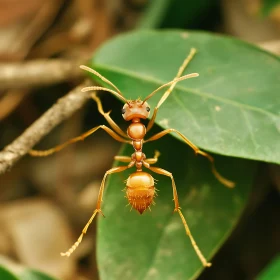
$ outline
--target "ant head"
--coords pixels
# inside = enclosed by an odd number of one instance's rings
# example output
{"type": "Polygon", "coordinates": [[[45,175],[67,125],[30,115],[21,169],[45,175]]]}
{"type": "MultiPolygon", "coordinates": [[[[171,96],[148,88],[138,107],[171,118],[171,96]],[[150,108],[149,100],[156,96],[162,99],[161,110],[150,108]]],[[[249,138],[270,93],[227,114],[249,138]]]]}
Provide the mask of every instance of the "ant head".
{"type": "Polygon", "coordinates": [[[127,121],[129,121],[135,118],[138,118],[145,119],[149,117],[150,109],[150,108],[147,102],[144,102],[138,99],[138,100],[127,101],[123,107],[122,110],[122,114],[123,118],[127,121]]]}
{"type": "Polygon", "coordinates": [[[95,70],[83,65],[79,67],[93,74],[98,77],[104,82],[108,84],[116,90],[98,86],[92,86],[83,88],[81,92],[85,92],[95,90],[101,90],[109,92],[121,99],[125,102],[122,111],[123,118],[127,121],[134,119],[145,119],[149,117],[150,107],[146,101],[150,98],[157,92],[163,88],[169,86],[171,90],[166,92],[161,99],[157,106],[157,110],[166,99],[177,82],[190,78],[199,76],[195,73],[194,73],[183,76],[176,78],[169,82],[162,85],[155,90],[150,94],[142,101],[139,99],[130,101],[125,98],[122,94],[120,90],[111,82],[96,71],[95,70]]]}

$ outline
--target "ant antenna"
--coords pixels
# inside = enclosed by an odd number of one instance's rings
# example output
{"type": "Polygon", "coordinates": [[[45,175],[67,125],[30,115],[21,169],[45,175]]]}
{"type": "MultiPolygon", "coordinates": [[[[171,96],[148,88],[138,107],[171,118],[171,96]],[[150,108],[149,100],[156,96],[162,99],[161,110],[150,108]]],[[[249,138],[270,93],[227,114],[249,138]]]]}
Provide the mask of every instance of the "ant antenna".
{"type": "Polygon", "coordinates": [[[181,77],[175,79],[167,83],[162,85],[158,88],[155,90],[144,99],[142,103],[143,104],[157,92],[163,88],[168,86],[171,85],[175,84],[180,81],[195,77],[197,77],[200,75],[197,73],[190,73],[192,74],[185,75],[181,77]]]}
{"type": "Polygon", "coordinates": [[[110,85],[121,95],[122,95],[121,91],[111,82],[99,73],[93,69],[90,68],[84,65],[81,65],[80,68],[93,74],[97,76],[106,83],[110,85]]]}
{"type": "Polygon", "coordinates": [[[98,86],[89,86],[91,87],[86,87],[81,89],[82,92],[92,91],[93,89],[93,91],[96,90],[100,90],[109,92],[123,100],[126,104],[127,103],[129,102],[121,95],[117,92],[113,90],[106,88],[98,86]]]}
{"type": "Polygon", "coordinates": [[[82,89],[82,92],[85,92],[93,90],[101,90],[109,92],[113,94],[118,97],[124,101],[129,105],[129,103],[124,97],[119,89],[111,82],[99,73],[93,69],[90,68],[84,65],[80,65],[80,68],[93,74],[100,78],[103,81],[114,88],[116,91],[107,88],[95,86],[91,87],[86,87],[82,89]]]}

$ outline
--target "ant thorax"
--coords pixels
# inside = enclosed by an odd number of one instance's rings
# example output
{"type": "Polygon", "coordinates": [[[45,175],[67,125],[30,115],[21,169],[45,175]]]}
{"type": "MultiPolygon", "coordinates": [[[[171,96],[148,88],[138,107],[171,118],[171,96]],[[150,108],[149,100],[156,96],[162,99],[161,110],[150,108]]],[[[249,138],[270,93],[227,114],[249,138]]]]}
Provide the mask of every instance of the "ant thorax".
{"type": "Polygon", "coordinates": [[[136,141],[138,140],[142,140],[146,134],[146,129],[145,125],[141,123],[139,117],[136,122],[132,122],[129,126],[127,130],[127,134],[131,139],[136,141]]]}

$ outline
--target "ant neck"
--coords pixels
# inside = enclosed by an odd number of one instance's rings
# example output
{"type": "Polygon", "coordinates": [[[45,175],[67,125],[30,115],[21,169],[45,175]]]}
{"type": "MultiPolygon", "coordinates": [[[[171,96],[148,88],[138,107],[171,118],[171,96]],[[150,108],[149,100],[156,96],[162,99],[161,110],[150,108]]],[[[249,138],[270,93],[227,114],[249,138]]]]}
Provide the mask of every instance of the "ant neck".
{"type": "Polygon", "coordinates": [[[141,123],[140,118],[134,118],[130,121],[132,121],[132,123],[140,123],[140,121],[141,123]]]}

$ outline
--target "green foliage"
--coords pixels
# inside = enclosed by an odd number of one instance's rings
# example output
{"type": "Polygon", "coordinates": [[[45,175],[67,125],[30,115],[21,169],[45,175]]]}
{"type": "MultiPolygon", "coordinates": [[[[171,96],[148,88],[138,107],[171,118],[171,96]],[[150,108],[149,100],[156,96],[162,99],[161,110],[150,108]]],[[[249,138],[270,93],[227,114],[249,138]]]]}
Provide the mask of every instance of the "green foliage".
{"type": "MultiPolygon", "coordinates": [[[[178,214],[173,212],[174,208],[172,193],[171,181],[168,177],[152,174],[154,178],[158,180],[156,187],[159,191],[151,212],[148,211],[141,216],[129,207],[124,207],[128,203],[122,191],[125,186],[124,181],[133,170],[124,173],[112,175],[108,181],[107,188],[104,198],[103,211],[106,218],[100,218],[98,222],[98,245],[97,252],[99,271],[101,279],[111,280],[116,279],[131,280],[188,279],[192,279],[200,273],[203,268],[192,247],[188,238],[185,233],[183,225],[178,214]]],[[[194,156],[193,152],[184,144],[169,136],[159,141],[144,145],[144,151],[148,157],[152,157],[155,149],[159,150],[162,154],[157,165],[171,172],[174,176],[182,209],[192,232],[201,250],[209,260],[219,248],[235,226],[246,202],[254,173],[254,162],[216,156],[217,166],[222,174],[235,181],[237,185],[235,189],[228,189],[219,183],[211,173],[209,164],[206,159],[194,156]]],[[[132,146],[126,146],[121,154],[128,155],[132,153],[132,146]]]]}
{"type": "Polygon", "coordinates": [[[156,0],[148,2],[146,10],[138,23],[138,28],[169,28],[188,27],[199,24],[203,18],[202,16],[214,6],[215,7],[218,1],[216,0],[208,1],[210,0],[202,0],[192,1],[178,0],[174,1],[170,0],[156,0]]]}
{"type": "Polygon", "coordinates": [[[154,1],[150,1],[146,10],[140,21],[138,23],[138,28],[151,28],[160,27],[161,24],[170,4],[170,0],[166,0],[164,1],[160,0],[156,0],[154,1]]]}
{"type": "Polygon", "coordinates": [[[274,9],[275,7],[276,9],[276,6],[280,5],[280,0],[263,0],[262,13],[264,16],[268,16],[274,9]]]}
{"type": "Polygon", "coordinates": [[[0,279],[7,280],[55,280],[55,279],[43,273],[39,272],[35,270],[22,268],[14,269],[13,272],[1,265],[0,266],[0,279]]]}
{"type": "Polygon", "coordinates": [[[55,280],[55,278],[53,278],[41,272],[35,270],[27,269],[20,275],[20,279],[23,280],[55,280]]]}
{"type": "MultiPolygon", "coordinates": [[[[180,131],[201,148],[223,155],[279,163],[280,155],[279,127],[280,119],[278,114],[280,85],[279,80],[280,63],[278,58],[255,47],[235,39],[204,33],[173,31],[158,32],[154,31],[130,33],[117,37],[106,44],[97,52],[90,65],[118,86],[127,99],[143,98],[159,86],[173,79],[179,67],[193,46],[199,52],[184,73],[198,72],[200,77],[180,82],[174,91],[159,110],[156,122],[161,128],[174,128],[180,131]]],[[[163,176],[153,175],[158,181],[157,187],[159,195],[156,199],[156,206],[142,216],[124,207],[127,203],[120,190],[124,188],[124,180],[134,171],[112,175],[108,182],[104,197],[103,211],[107,219],[100,219],[98,229],[98,250],[97,255],[101,279],[146,279],[178,279],[194,279],[202,271],[203,267],[195,254],[178,215],[171,213],[174,209],[170,179],[163,176]]],[[[233,229],[246,203],[255,171],[255,163],[251,161],[215,156],[218,170],[226,177],[236,182],[236,188],[232,190],[227,189],[216,180],[210,170],[209,163],[202,157],[195,158],[189,147],[171,136],[166,136],[158,141],[145,144],[144,151],[148,157],[152,157],[154,150],[159,150],[162,154],[157,165],[169,171],[174,175],[182,208],[194,236],[203,253],[210,260],[233,229]]],[[[149,101],[152,108],[156,105],[160,97],[160,92],[149,101]]],[[[121,154],[131,155],[133,151],[130,146],[125,146],[121,154]]],[[[115,109],[121,111],[121,105],[115,109]]]]}
{"type": "Polygon", "coordinates": [[[278,280],[280,277],[280,255],[278,255],[261,273],[257,278],[257,280],[278,280]]]}
{"type": "MultiPolygon", "coordinates": [[[[159,110],[157,122],[162,128],[172,127],[180,131],[201,148],[223,155],[280,163],[279,118],[280,99],[278,97],[280,90],[280,59],[253,46],[232,38],[203,33],[189,33],[170,31],[161,32],[151,31],[133,33],[117,37],[106,44],[97,52],[91,63],[92,67],[104,75],[119,87],[125,97],[132,99],[145,96],[164,83],[173,79],[179,67],[193,46],[198,49],[198,53],[184,73],[198,72],[201,76],[178,83],[175,90],[159,110]]],[[[148,101],[153,108],[159,99],[160,93],[148,101]]]]}
{"type": "Polygon", "coordinates": [[[0,267],[0,279],[11,280],[18,280],[18,278],[4,267],[1,264],[0,267]]]}

